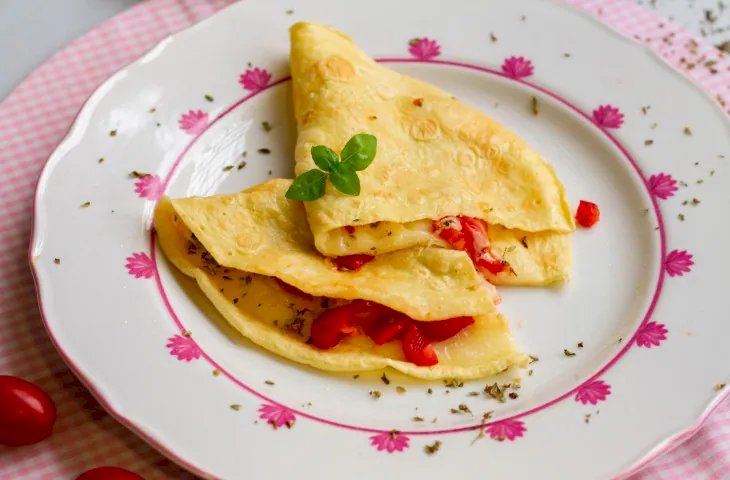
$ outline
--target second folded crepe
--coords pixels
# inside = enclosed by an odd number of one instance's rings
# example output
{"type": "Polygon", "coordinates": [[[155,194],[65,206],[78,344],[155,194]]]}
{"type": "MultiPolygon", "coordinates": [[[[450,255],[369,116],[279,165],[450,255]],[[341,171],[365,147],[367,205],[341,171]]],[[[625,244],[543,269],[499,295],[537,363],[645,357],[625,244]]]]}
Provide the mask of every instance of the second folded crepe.
{"type": "Polygon", "coordinates": [[[205,295],[234,328],[258,345],[285,358],[328,371],[362,371],[391,367],[419,378],[474,378],[491,375],[514,365],[524,366],[528,358],[517,349],[510,335],[507,320],[494,309],[490,287],[475,271],[465,253],[434,248],[402,250],[381,256],[356,272],[342,271],[315,250],[301,203],[287,200],[283,195],[292,182],[278,178],[236,194],[175,199],[163,198],[156,208],[155,224],[161,247],[169,260],[184,274],[194,278],[205,295]],[[409,341],[407,332],[414,327],[422,330],[421,343],[409,341]],[[391,330],[395,325],[404,323],[405,333],[391,330]],[[423,353],[432,354],[430,363],[423,353]]]}
{"type": "Polygon", "coordinates": [[[300,23],[291,28],[291,64],[295,118],[299,129],[295,154],[297,175],[316,167],[309,152],[312,146],[322,144],[339,151],[352,135],[367,132],[378,139],[378,153],[372,165],[360,173],[361,195],[348,197],[328,185],[325,196],[305,204],[316,248],[329,257],[356,254],[376,255],[418,245],[434,244],[467,250],[478,243],[478,254],[486,257],[486,268],[479,268],[493,284],[543,285],[568,279],[570,271],[570,233],[575,227],[563,189],[551,166],[525,142],[503,126],[438,89],[378,64],[344,35],[320,24],[300,23]],[[448,241],[468,230],[467,238],[448,241]]]}

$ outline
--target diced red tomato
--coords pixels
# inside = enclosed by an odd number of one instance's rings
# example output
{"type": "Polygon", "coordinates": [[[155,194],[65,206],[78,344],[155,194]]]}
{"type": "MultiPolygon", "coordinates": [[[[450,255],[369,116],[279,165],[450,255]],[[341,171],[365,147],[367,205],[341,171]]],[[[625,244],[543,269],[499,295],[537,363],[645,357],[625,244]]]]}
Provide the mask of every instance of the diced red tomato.
{"type": "Polygon", "coordinates": [[[418,327],[421,331],[429,340],[438,342],[446,340],[454,336],[464,329],[474,324],[474,317],[462,316],[440,321],[422,322],[416,322],[418,327]]]}
{"type": "Polygon", "coordinates": [[[454,216],[445,217],[437,221],[432,221],[432,231],[434,232],[451,246],[455,249],[461,250],[465,250],[465,242],[460,219],[454,216]]]}
{"type": "Polygon", "coordinates": [[[589,228],[599,221],[600,217],[600,211],[598,206],[594,203],[587,201],[581,200],[577,209],[576,216],[576,220],[581,226],[589,228]]]}
{"type": "Polygon", "coordinates": [[[293,286],[289,284],[284,282],[278,278],[274,277],[275,280],[281,289],[290,294],[297,296],[306,300],[311,300],[315,297],[305,292],[304,292],[293,286]]]}
{"type": "Polygon", "coordinates": [[[362,266],[372,261],[375,257],[371,255],[363,254],[355,254],[351,255],[336,257],[333,258],[333,261],[337,267],[339,271],[347,270],[351,271],[355,271],[359,270],[362,266]]]}
{"type": "Polygon", "coordinates": [[[433,222],[432,228],[435,233],[449,244],[452,248],[465,251],[470,257],[476,268],[484,273],[497,274],[509,270],[509,265],[496,257],[491,251],[487,231],[487,223],[483,220],[465,216],[450,216],[433,222]]]}
{"type": "Polygon", "coordinates": [[[364,331],[366,331],[382,317],[392,311],[389,308],[374,302],[358,299],[357,299],[342,307],[350,311],[352,318],[352,323],[364,331]]]}
{"type": "Polygon", "coordinates": [[[348,226],[350,225],[343,227],[347,233],[351,235],[354,234],[355,230],[355,227],[353,226],[348,226]]]}
{"type": "Polygon", "coordinates": [[[313,321],[311,329],[311,343],[316,347],[322,349],[327,349],[335,347],[340,341],[348,336],[355,335],[358,331],[352,322],[353,318],[351,310],[345,305],[325,311],[313,321]]]}
{"type": "Polygon", "coordinates": [[[411,324],[405,332],[402,339],[402,347],[405,358],[410,362],[418,366],[431,366],[438,363],[438,358],[431,343],[423,334],[417,326],[411,324]]]}
{"type": "Polygon", "coordinates": [[[495,275],[508,270],[509,266],[508,264],[494,257],[488,252],[483,252],[482,256],[476,260],[476,268],[482,272],[487,271],[495,275]]]}
{"type": "Polygon", "coordinates": [[[393,313],[383,316],[370,328],[365,331],[376,345],[382,345],[391,341],[395,340],[400,337],[403,332],[412,324],[412,320],[407,316],[394,311],[393,313]]]}
{"type": "Polygon", "coordinates": [[[464,237],[465,247],[466,252],[473,258],[478,258],[483,251],[489,248],[489,242],[487,234],[487,224],[483,220],[470,217],[459,216],[462,227],[462,233],[464,237]]]}
{"type": "Polygon", "coordinates": [[[473,317],[456,317],[444,320],[426,322],[416,321],[404,314],[374,302],[363,300],[355,300],[347,304],[327,310],[313,321],[311,329],[311,343],[318,348],[323,349],[333,348],[344,338],[364,331],[378,346],[401,338],[404,355],[409,361],[420,366],[430,366],[439,362],[431,343],[437,341],[442,341],[452,337],[475,322],[473,317]]]}

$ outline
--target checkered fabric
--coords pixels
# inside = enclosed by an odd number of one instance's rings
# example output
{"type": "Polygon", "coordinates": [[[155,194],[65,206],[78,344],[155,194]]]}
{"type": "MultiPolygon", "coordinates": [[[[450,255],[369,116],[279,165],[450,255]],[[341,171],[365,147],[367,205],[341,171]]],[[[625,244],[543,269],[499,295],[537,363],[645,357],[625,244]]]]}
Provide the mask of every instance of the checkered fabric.
{"type": "MultiPolygon", "coordinates": [[[[40,385],[54,398],[58,411],[58,420],[52,437],[36,445],[15,449],[0,447],[0,479],[70,479],[87,469],[102,465],[117,465],[133,470],[149,480],[193,478],[156,452],[109,416],[66,367],[50,343],[41,323],[27,260],[33,190],[42,166],[69,127],[82,104],[95,88],[113,73],[144,53],[169,34],[189,26],[229,4],[232,0],[147,0],[97,27],[59,52],[27,77],[0,105],[0,233],[2,244],[0,254],[0,373],[20,376],[40,385]]],[[[686,32],[650,12],[624,0],[569,0],[573,4],[654,49],[703,88],[728,111],[725,96],[730,102],[730,62],[711,47],[697,42],[686,32]]],[[[694,436],[648,465],[631,479],[713,479],[730,478],[730,402],[725,402],[694,436]]]]}

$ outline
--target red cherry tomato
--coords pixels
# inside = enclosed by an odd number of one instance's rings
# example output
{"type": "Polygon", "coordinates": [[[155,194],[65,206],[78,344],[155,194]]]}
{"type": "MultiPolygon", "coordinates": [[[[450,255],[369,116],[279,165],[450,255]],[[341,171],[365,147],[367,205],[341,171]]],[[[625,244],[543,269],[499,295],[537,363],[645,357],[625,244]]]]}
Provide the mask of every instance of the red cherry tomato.
{"type": "Polygon", "coordinates": [[[313,321],[311,329],[311,343],[316,347],[322,349],[327,349],[335,347],[343,338],[357,334],[357,329],[352,323],[353,317],[351,312],[345,304],[344,306],[333,308],[324,312],[313,321]]]}
{"type": "Polygon", "coordinates": [[[56,411],[54,403],[47,393],[34,384],[14,376],[0,376],[0,444],[11,446],[21,446],[36,443],[46,438],[51,434],[56,418],[56,411]]]}
{"type": "Polygon", "coordinates": [[[590,227],[599,221],[600,217],[600,211],[598,206],[594,203],[587,201],[581,200],[578,207],[576,214],[576,219],[581,226],[586,227],[590,227]]]}
{"type": "Polygon", "coordinates": [[[470,326],[474,323],[474,317],[463,316],[439,321],[423,322],[417,322],[417,326],[426,337],[432,341],[444,341],[454,336],[464,329],[470,326]]]}
{"type": "Polygon", "coordinates": [[[355,271],[359,270],[362,266],[372,261],[375,257],[371,255],[363,254],[355,254],[351,255],[336,257],[332,258],[334,263],[340,271],[346,270],[349,271],[355,271]]]}
{"type": "Polygon", "coordinates": [[[102,466],[87,471],[78,476],[75,480],[144,480],[144,478],[137,474],[123,468],[112,466],[102,466]]]}
{"type": "Polygon", "coordinates": [[[405,332],[402,339],[402,347],[405,358],[410,362],[418,366],[431,366],[438,363],[438,358],[430,342],[415,325],[411,325],[405,332]]]}

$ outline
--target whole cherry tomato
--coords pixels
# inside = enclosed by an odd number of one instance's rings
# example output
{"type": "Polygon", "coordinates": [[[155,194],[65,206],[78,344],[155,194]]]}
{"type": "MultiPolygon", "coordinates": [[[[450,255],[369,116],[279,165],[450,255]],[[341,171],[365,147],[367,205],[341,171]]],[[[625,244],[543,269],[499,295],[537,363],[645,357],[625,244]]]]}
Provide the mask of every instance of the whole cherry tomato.
{"type": "Polygon", "coordinates": [[[11,446],[21,446],[36,443],[46,438],[51,434],[56,417],[56,411],[54,403],[47,393],[34,384],[14,376],[0,375],[0,444],[11,446]]]}
{"type": "Polygon", "coordinates": [[[102,466],[87,471],[78,476],[75,480],[145,480],[141,476],[128,470],[119,467],[111,466],[102,466]]]}
{"type": "Polygon", "coordinates": [[[111,466],[102,466],[87,471],[78,476],[75,480],[145,480],[141,476],[128,470],[119,467],[111,466]]]}

